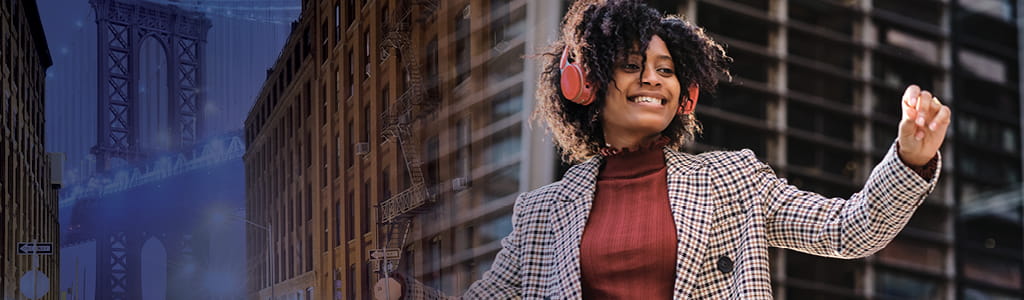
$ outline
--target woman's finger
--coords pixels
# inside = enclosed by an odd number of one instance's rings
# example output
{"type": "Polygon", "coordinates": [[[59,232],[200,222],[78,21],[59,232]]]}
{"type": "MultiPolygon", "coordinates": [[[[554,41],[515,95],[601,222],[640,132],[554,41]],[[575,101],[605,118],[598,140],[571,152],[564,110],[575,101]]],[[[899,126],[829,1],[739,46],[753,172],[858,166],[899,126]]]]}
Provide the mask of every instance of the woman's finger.
{"type": "Polygon", "coordinates": [[[902,99],[902,105],[905,118],[912,120],[917,116],[917,111],[915,108],[917,105],[917,100],[920,92],[920,88],[916,85],[910,85],[906,89],[902,99]]]}
{"type": "Polygon", "coordinates": [[[939,104],[941,107],[938,112],[933,118],[929,126],[929,130],[935,131],[939,126],[943,126],[943,128],[950,123],[950,118],[951,112],[948,106],[943,105],[939,104]]]}
{"type": "Polygon", "coordinates": [[[930,107],[932,103],[931,99],[933,96],[930,92],[926,90],[921,92],[918,98],[917,105],[917,111],[918,113],[916,117],[915,122],[918,126],[923,127],[926,125],[925,121],[928,116],[933,115],[931,111],[930,107]]]}

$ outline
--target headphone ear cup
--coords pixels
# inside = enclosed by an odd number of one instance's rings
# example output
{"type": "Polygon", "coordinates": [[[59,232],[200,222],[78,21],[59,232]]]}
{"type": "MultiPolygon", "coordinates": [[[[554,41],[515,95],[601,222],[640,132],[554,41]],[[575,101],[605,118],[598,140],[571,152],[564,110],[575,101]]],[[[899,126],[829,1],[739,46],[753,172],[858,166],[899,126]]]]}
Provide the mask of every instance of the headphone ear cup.
{"type": "Polygon", "coordinates": [[[560,61],[560,86],[563,96],[567,99],[575,103],[582,105],[589,105],[594,99],[593,91],[591,85],[586,79],[586,74],[580,66],[568,62],[568,58],[569,52],[567,46],[563,51],[560,61]]]}
{"type": "Polygon", "coordinates": [[[580,69],[576,66],[572,64],[566,64],[561,70],[561,78],[560,83],[563,96],[569,100],[578,103],[584,91],[583,80],[583,75],[580,69]]]}
{"type": "Polygon", "coordinates": [[[590,82],[585,80],[585,73],[581,76],[583,76],[584,80],[582,80],[582,84],[578,101],[576,102],[582,105],[590,105],[593,101],[595,97],[593,93],[593,90],[590,84],[590,82]]]}

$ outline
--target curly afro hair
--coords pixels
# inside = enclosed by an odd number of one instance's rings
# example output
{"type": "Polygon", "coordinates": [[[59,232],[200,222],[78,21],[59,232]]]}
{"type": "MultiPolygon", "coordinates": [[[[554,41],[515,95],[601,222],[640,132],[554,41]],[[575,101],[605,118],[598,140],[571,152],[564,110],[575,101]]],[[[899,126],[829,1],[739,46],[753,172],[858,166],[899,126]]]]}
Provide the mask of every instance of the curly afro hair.
{"type": "MultiPolygon", "coordinates": [[[[533,116],[534,120],[541,119],[551,133],[562,154],[563,161],[571,163],[582,162],[596,155],[605,143],[601,123],[596,121],[607,93],[606,89],[612,81],[615,63],[626,57],[629,52],[637,50],[643,54],[654,34],[664,40],[671,55],[681,87],[686,87],[695,84],[704,92],[713,92],[720,78],[732,80],[727,66],[733,61],[725,53],[724,48],[706,35],[703,29],[676,16],[664,16],[656,10],[637,0],[609,0],[605,1],[579,0],[572,5],[563,20],[562,29],[562,38],[552,43],[549,50],[544,53],[536,96],[538,103],[533,116]],[[577,62],[587,71],[587,80],[595,85],[595,100],[589,105],[579,105],[568,100],[561,94],[559,61],[562,52],[567,46],[577,62]]],[[[669,147],[677,149],[700,133],[701,128],[692,114],[681,115],[677,114],[661,134],[669,138],[669,147]]],[[[687,97],[684,91],[680,97],[687,97]]]]}

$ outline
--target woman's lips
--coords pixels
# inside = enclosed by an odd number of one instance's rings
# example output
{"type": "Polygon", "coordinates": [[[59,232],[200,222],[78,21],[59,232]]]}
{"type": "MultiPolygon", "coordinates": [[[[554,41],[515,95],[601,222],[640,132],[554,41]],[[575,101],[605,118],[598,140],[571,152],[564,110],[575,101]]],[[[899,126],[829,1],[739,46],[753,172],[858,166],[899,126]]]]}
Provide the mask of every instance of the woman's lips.
{"type": "Polygon", "coordinates": [[[633,97],[630,97],[626,100],[635,104],[652,106],[663,107],[665,103],[665,99],[658,99],[653,97],[645,96],[637,96],[633,97]]]}

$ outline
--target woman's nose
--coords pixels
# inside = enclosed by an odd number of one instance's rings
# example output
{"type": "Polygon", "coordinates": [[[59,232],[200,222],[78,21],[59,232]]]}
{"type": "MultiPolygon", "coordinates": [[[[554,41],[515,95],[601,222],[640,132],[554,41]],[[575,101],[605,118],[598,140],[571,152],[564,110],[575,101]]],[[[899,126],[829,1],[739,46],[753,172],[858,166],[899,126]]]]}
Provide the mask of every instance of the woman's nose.
{"type": "Polygon", "coordinates": [[[655,68],[645,67],[641,73],[641,84],[648,84],[654,86],[661,86],[661,78],[659,77],[655,68]]]}

